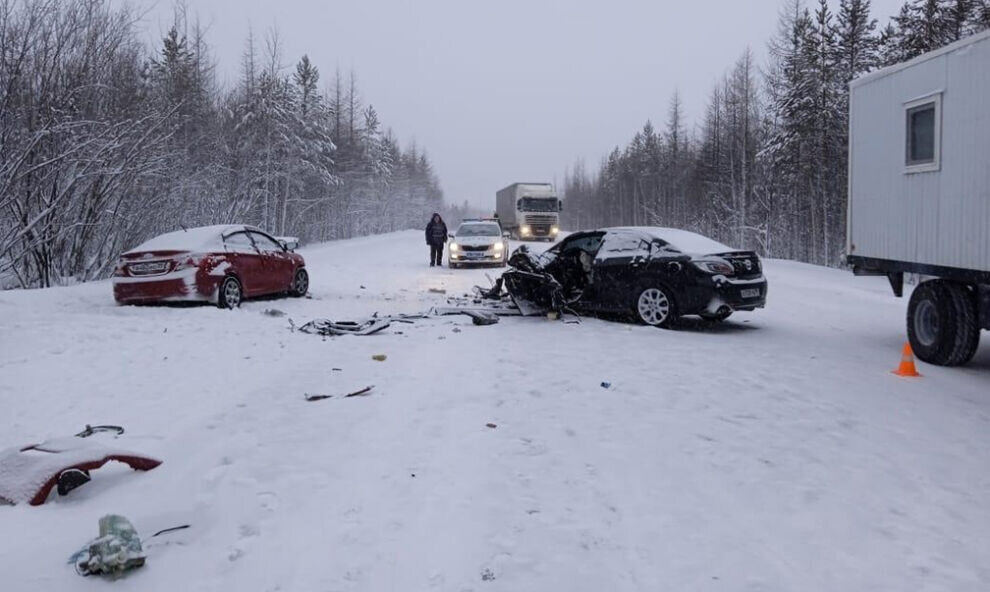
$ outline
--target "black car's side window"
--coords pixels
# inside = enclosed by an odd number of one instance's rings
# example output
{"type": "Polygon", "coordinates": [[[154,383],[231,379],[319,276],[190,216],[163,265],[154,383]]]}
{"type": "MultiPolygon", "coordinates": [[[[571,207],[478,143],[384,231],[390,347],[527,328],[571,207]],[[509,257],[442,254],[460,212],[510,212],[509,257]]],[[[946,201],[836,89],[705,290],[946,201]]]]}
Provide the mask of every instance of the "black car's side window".
{"type": "Polygon", "coordinates": [[[603,259],[610,259],[626,257],[646,256],[650,253],[651,245],[648,241],[641,236],[635,234],[619,233],[611,234],[606,237],[602,246],[602,251],[599,257],[603,259]]]}
{"type": "Polygon", "coordinates": [[[602,242],[602,234],[595,234],[571,239],[561,244],[560,249],[560,254],[565,255],[573,255],[580,251],[583,251],[592,256],[596,254],[601,246],[602,242]]]}
{"type": "Polygon", "coordinates": [[[665,241],[658,239],[654,239],[651,244],[651,254],[680,254],[680,251],[675,248],[665,241]]]}

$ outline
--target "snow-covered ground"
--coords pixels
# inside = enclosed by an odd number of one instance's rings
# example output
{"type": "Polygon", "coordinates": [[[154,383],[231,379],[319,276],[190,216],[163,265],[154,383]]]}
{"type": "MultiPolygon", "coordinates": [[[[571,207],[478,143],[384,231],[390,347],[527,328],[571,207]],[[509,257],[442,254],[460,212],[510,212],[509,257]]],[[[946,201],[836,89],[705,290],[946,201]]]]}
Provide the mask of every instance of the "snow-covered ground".
{"type": "Polygon", "coordinates": [[[314,299],[247,302],[241,309],[116,307],[106,281],[56,290],[0,292],[0,449],[75,433],[88,423],[122,423],[128,431],[116,444],[155,455],[165,463],[146,474],[109,466],[74,493],[41,506],[0,507],[0,591],[57,590],[417,591],[582,591],[625,590],[758,591],[907,590],[984,591],[990,589],[990,345],[984,343],[970,367],[949,369],[920,365],[921,380],[890,375],[900,358],[906,301],[893,298],[885,280],[787,262],[766,262],[771,294],[767,310],[734,316],[722,326],[668,331],[591,319],[577,325],[532,318],[506,318],[496,326],[477,327],[459,316],[400,325],[376,336],[325,339],[289,331],[288,316],[298,324],[315,317],[354,318],[377,312],[417,312],[443,300],[431,287],[457,294],[486,281],[482,270],[430,269],[420,231],[346,241],[305,249],[314,299]],[[142,534],[188,522],[192,528],[150,540],[147,566],[115,583],[77,576],[66,559],[96,534],[98,517],[111,512],[128,516],[142,534]],[[371,396],[306,402],[303,393],[340,394],[374,384],[371,396]],[[273,307],[288,313],[283,319],[262,314],[273,307]]]}

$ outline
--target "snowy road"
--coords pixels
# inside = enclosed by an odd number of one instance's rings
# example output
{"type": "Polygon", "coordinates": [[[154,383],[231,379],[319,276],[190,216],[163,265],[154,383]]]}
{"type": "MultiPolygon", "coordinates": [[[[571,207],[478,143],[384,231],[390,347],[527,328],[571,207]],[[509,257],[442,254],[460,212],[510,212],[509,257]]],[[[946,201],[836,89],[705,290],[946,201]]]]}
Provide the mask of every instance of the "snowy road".
{"type": "Polygon", "coordinates": [[[159,457],[166,462],[148,474],[106,468],[89,485],[40,507],[0,507],[0,590],[106,590],[107,582],[77,577],[66,558],[96,534],[97,518],[112,511],[129,517],[142,534],[188,521],[192,529],[151,540],[147,566],[114,586],[114,590],[375,591],[591,591],[612,590],[775,591],[986,591],[990,580],[990,338],[968,368],[947,369],[920,365],[923,379],[903,380],[889,373],[899,359],[906,302],[893,298],[884,280],[786,262],[767,262],[770,299],[767,310],[737,315],[718,328],[669,331],[589,319],[578,325],[511,317],[492,327],[474,327],[467,318],[447,318],[394,327],[384,335],[327,339],[289,332],[287,319],[262,315],[264,309],[283,309],[297,324],[315,317],[353,318],[378,312],[417,312],[443,299],[429,288],[460,292],[485,281],[483,270],[430,269],[420,232],[406,232],[304,249],[312,277],[312,300],[250,301],[239,310],[115,307],[109,283],[0,295],[0,449],[74,433],[87,423],[118,423],[129,429],[120,442],[159,457]],[[374,383],[372,396],[304,402],[303,393],[342,393],[374,383]]]}

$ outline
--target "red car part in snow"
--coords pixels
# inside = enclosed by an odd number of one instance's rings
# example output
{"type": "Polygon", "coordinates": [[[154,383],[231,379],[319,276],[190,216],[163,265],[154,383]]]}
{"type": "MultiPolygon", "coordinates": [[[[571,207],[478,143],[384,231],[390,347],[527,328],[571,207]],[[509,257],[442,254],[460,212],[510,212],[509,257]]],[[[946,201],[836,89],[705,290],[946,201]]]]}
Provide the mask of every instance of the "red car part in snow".
{"type": "Polygon", "coordinates": [[[235,308],[246,298],[269,295],[288,294],[297,297],[304,296],[309,289],[309,279],[303,256],[292,252],[288,239],[279,240],[254,227],[242,225],[221,225],[186,229],[158,236],[123,254],[114,272],[113,283],[115,301],[121,304],[137,304],[171,302],[212,302],[224,308],[235,308]]]}
{"type": "Polygon", "coordinates": [[[62,474],[73,471],[85,472],[88,481],[88,472],[96,469],[111,461],[121,462],[136,470],[147,471],[159,466],[162,461],[127,450],[106,446],[92,440],[74,437],[49,440],[43,443],[0,451],[0,503],[40,505],[44,503],[62,474]]]}

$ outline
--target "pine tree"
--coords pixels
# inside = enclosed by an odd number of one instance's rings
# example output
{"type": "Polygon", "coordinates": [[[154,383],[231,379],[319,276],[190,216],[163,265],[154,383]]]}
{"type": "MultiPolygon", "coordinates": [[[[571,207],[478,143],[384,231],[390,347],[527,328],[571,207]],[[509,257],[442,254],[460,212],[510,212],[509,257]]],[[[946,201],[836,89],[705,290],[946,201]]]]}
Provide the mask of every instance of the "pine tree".
{"type": "Polygon", "coordinates": [[[950,43],[962,39],[975,31],[978,17],[978,8],[977,0],[946,0],[943,10],[943,17],[945,21],[943,43],[950,43]]]}
{"type": "Polygon", "coordinates": [[[297,65],[293,79],[300,92],[300,99],[301,115],[305,118],[311,109],[311,105],[318,99],[318,84],[320,76],[319,71],[310,61],[308,55],[304,54],[297,65]]]}
{"type": "Polygon", "coordinates": [[[836,26],[836,49],[838,66],[842,82],[845,85],[861,74],[868,72],[876,68],[880,62],[879,50],[880,40],[876,33],[877,21],[871,17],[871,0],[841,0],[836,26]]]}
{"type": "Polygon", "coordinates": [[[974,17],[975,27],[977,31],[982,31],[990,28],[990,0],[981,0],[974,17]]]}
{"type": "Polygon", "coordinates": [[[886,41],[893,45],[888,52],[888,64],[907,60],[940,47],[948,42],[951,37],[943,0],[909,0],[893,20],[893,33],[886,41]]]}

